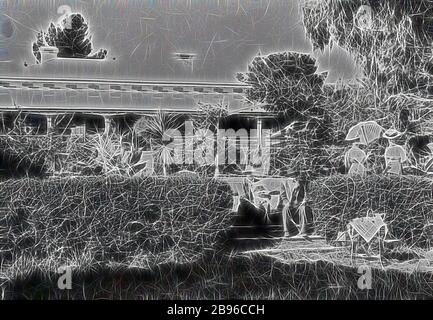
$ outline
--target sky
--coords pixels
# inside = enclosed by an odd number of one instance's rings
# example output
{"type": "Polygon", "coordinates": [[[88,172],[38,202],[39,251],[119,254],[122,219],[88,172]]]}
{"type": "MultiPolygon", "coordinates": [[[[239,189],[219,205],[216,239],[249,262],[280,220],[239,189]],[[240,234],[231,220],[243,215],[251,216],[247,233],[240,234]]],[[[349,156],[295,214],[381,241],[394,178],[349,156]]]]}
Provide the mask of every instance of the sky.
{"type": "Polygon", "coordinates": [[[312,52],[312,46],[304,31],[299,3],[295,0],[115,0],[94,0],[90,1],[72,0],[0,0],[0,76],[20,76],[37,77],[121,79],[140,80],[205,81],[236,82],[235,73],[245,71],[248,64],[255,55],[283,51],[295,51],[313,54],[318,59],[319,71],[329,71],[327,82],[354,78],[359,72],[351,57],[343,50],[334,45],[331,53],[328,48],[323,52],[312,52]],[[38,31],[47,29],[50,22],[58,23],[62,16],[60,6],[82,14],[88,23],[94,49],[108,49],[108,55],[104,61],[56,59],[38,65],[32,53],[32,45],[38,31]],[[191,54],[195,56],[193,63],[179,60],[175,53],[191,54]]]}

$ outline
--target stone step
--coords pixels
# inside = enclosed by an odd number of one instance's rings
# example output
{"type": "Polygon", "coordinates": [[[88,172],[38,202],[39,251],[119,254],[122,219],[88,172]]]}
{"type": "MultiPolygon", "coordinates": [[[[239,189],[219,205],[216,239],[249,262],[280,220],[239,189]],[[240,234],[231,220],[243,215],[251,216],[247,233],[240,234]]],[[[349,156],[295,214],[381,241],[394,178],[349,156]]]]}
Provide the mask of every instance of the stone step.
{"type": "Polygon", "coordinates": [[[258,227],[252,226],[242,226],[240,227],[234,227],[230,228],[229,232],[229,236],[236,239],[243,238],[249,238],[268,237],[270,238],[281,237],[285,234],[282,228],[274,227],[264,227],[262,226],[258,227]]]}
{"type": "Polygon", "coordinates": [[[229,242],[229,246],[233,249],[237,251],[241,251],[267,248],[275,246],[280,241],[279,238],[275,237],[257,237],[255,238],[235,238],[230,240],[229,242]]]}
{"type": "Polygon", "coordinates": [[[240,225],[235,224],[229,228],[238,228],[242,229],[253,228],[257,228],[274,229],[279,229],[283,230],[283,226],[281,225],[276,225],[272,224],[266,225],[259,225],[261,226],[255,225],[246,225],[238,224],[240,225]]]}

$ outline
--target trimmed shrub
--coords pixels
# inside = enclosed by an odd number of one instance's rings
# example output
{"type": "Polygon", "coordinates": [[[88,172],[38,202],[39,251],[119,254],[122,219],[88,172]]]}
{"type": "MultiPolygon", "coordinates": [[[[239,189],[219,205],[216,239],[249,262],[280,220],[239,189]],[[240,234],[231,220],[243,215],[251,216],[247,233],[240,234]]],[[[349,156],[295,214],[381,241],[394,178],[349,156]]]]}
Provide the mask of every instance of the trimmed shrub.
{"type": "Polygon", "coordinates": [[[0,183],[0,256],[2,262],[1,273],[4,278],[16,278],[23,272],[52,271],[63,265],[74,265],[81,271],[101,265],[109,266],[120,265],[127,267],[148,268],[167,263],[189,263],[200,257],[204,251],[214,250],[233,220],[231,193],[229,186],[223,182],[195,177],[179,177],[161,178],[151,177],[139,179],[116,177],[78,177],[40,180],[36,179],[9,180],[0,183]]]}
{"type": "Polygon", "coordinates": [[[433,217],[433,180],[415,176],[389,176],[371,175],[364,177],[353,177],[345,175],[338,175],[331,177],[322,178],[311,182],[308,196],[309,204],[313,210],[315,221],[315,226],[318,233],[324,235],[329,239],[335,239],[339,231],[345,231],[348,223],[354,218],[366,216],[368,210],[385,214],[384,220],[388,225],[391,236],[400,240],[409,245],[415,245],[423,247],[427,245],[428,236],[424,231],[424,227],[433,217]]]}

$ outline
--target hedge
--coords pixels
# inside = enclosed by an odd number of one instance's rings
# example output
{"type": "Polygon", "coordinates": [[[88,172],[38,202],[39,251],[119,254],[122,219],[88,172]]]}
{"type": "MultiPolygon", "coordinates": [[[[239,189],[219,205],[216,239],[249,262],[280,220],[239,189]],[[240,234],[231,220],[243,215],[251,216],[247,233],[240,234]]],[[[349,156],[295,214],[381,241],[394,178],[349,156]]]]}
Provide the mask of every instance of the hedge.
{"type": "Polygon", "coordinates": [[[428,242],[428,236],[425,227],[433,218],[433,180],[427,178],[415,176],[394,176],[372,175],[364,177],[353,177],[346,175],[337,175],[330,177],[322,178],[312,181],[309,187],[308,200],[314,214],[316,231],[330,239],[334,239],[339,231],[344,231],[350,220],[359,217],[366,216],[368,210],[373,210],[373,212],[386,214],[384,220],[388,224],[391,237],[401,240],[405,243],[411,245],[426,246],[428,242]]]}
{"type": "Polygon", "coordinates": [[[231,191],[227,184],[215,180],[192,177],[151,177],[138,179],[117,177],[71,177],[67,178],[8,180],[0,183],[0,258],[2,265],[0,272],[5,277],[16,276],[16,272],[26,272],[26,269],[56,270],[61,265],[74,265],[81,268],[90,267],[100,264],[111,265],[119,264],[133,267],[146,268],[167,263],[188,263],[200,257],[203,252],[214,249],[233,220],[231,191]]]}

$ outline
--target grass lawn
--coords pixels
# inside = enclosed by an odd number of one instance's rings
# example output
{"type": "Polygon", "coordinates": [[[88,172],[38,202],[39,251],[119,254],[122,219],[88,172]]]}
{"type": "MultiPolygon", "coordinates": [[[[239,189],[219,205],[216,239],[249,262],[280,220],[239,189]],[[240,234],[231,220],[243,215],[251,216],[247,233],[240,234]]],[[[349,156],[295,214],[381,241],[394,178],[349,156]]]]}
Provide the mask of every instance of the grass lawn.
{"type": "Polygon", "coordinates": [[[4,298],[49,299],[296,299],[433,299],[433,272],[418,260],[413,260],[404,262],[386,261],[383,269],[378,263],[358,260],[352,266],[347,249],[324,252],[310,250],[296,251],[291,244],[284,241],[269,249],[235,253],[228,251],[214,252],[191,264],[168,264],[149,269],[138,268],[122,265],[99,265],[84,271],[77,269],[73,271],[72,290],[58,290],[57,285],[58,273],[38,273],[21,279],[17,279],[3,290],[4,298]],[[367,264],[372,267],[372,286],[370,290],[361,290],[358,286],[358,281],[361,275],[358,271],[358,266],[367,264]]]}
{"type": "Polygon", "coordinates": [[[0,287],[1,299],[314,299],[433,299],[433,273],[426,263],[427,250],[412,246],[398,252],[386,252],[383,267],[377,262],[357,259],[353,265],[347,248],[333,248],[324,240],[312,242],[283,240],[265,250],[235,251],[225,244],[224,231],[232,225],[231,196],[228,185],[210,180],[199,180],[195,178],[109,179],[99,177],[45,180],[27,179],[1,182],[0,243],[0,287]],[[360,265],[371,266],[372,289],[363,290],[358,287],[360,265]],[[68,266],[71,271],[71,289],[61,290],[58,286],[59,274],[58,267],[68,266]],[[181,185],[189,192],[188,198],[178,189],[181,185]]]}

